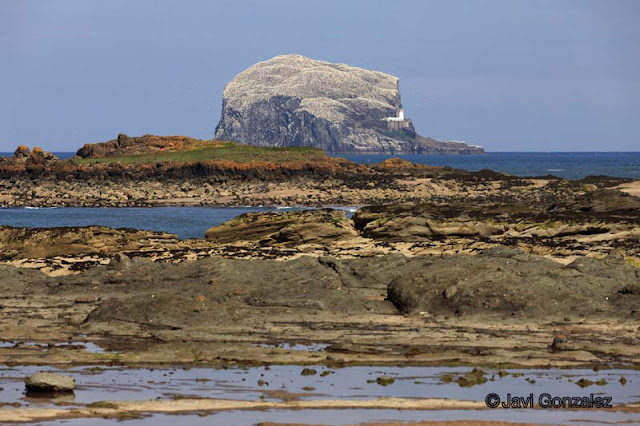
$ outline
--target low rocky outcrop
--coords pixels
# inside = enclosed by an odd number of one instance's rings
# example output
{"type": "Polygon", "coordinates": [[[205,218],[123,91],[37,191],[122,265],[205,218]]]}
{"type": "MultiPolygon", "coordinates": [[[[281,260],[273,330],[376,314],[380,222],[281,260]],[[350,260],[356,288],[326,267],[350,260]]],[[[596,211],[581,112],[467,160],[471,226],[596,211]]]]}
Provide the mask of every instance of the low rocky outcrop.
{"type": "Polygon", "coordinates": [[[628,265],[617,255],[602,259],[581,258],[568,265],[563,265],[540,256],[526,254],[518,250],[499,248],[474,256],[425,256],[407,257],[396,255],[356,258],[344,258],[303,256],[289,260],[206,258],[192,262],[172,263],[140,262],[133,268],[122,271],[122,277],[115,283],[107,267],[94,268],[80,275],[69,275],[55,279],[63,283],[61,291],[76,292],[80,289],[75,283],[108,280],[109,286],[101,292],[129,289],[127,296],[106,299],[88,318],[88,323],[122,321],[130,323],[170,324],[174,327],[195,327],[232,321],[236,327],[242,324],[260,323],[264,315],[276,317],[287,309],[294,315],[323,311],[336,314],[401,313],[426,312],[439,315],[516,315],[527,318],[562,318],[567,315],[589,315],[613,318],[637,317],[637,306],[640,296],[637,291],[638,269],[628,265]],[[456,291],[445,290],[456,285],[456,291]],[[196,311],[203,303],[206,309],[196,311]]]}
{"type": "Polygon", "coordinates": [[[636,218],[636,223],[640,223],[640,198],[619,190],[605,189],[588,191],[582,196],[572,200],[554,205],[549,208],[549,212],[556,214],[573,214],[575,215],[597,217],[607,214],[623,219],[626,218],[632,221],[636,218]]]}
{"type": "Polygon", "coordinates": [[[398,242],[403,241],[414,242],[455,237],[500,238],[582,238],[586,239],[598,237],[600,241],[611,239],[632,238],[636,240],[640,239],[640,227],[632,225],[613,223],[567,223],[562,221],[542,222],[526,222],[516,221],[512,223],[505,221],[479,221],[466,218],[434,218],[410,216],[398,216],[400,217],[376,219],[370,222],[363,228],[363,234],[368,237],[391,242],[398,242]]]}
{"type": "Polygon", "coordinates": [[[640,198],[612,189],[605,189],[569,196],[565,200],[559,199],[551,200],[546,203],[539,199],[528,200],[524,197],[514,202],[471,201],[459,198],[453,198],[445,205],[430,203],[369,206],[358,210],[353,218],[357,229],[367,237],[383,239],[389,241],[422,241],[439,237],[466,236],[489,237],[493,236],[560,237],[574,235],[586,236],[605,233],[613,233],[627,231],[636,236],[640,231],[640,217],[636,214],[640,207],[640,198]]]}
{"type": "Polygon", "coordinates": [[[147,134],[140,137],[130,137],[124,134],[119,134],[116,139],[105,142],[86,144],[77,151],[76,155],[83,158],[98,158],[135,155],[147,154],[170,151],[180,151],[192,148],[202,141],[184,136],[159,136],[147,134]]]}
{"type": "Polygon", "coordinates": [[[66,256],[96,254],[108,254],[126,250],[138,250],[144,247],[157,247],[162,246],[169,248],[177,244],[177,236],[173,234],[150,231],[127,229],[114,229],[100,226],[78,227],[43,228],[17,228],[2,226],[0,230],[0,259],[5,260],[31,258],[45,258],[57,256],[66,256]]]}
{"type": "Polygon", "coordinates": [[[15,151],[13,157],[15,161],[26,163],[30,163],[43,164],[52,161],[59,160],[59,158],[52,153],[45,151],[38,147],[34,147],[33,151],[30,151],[28,147],[24,145],[19,145],[15,151]]]}
{"type": "Polygon", "coordinates": [[[326,245],[356,238],[357,234],[351,221],[347,219],[344,211],[329,209],[282,212],[278,213],[273,212],[248,213],[239,216],[216,227],[210,228],[205,234],[207,239],[217,243],[256,242],[262,245],[293,246],[304,244],[321,244],[326,245]]]}
{"type": "Polygon", "coordinates": [[[481,147],[471,146],[461,142],[440,142],[417,134],[411,121],[400,116],[401,104],[398,77],[387,74],[346,65],[315,60],[298,55],[282,55],[254,65],[237,75],[224,89],[222,115],[215,133],[217,139],[237,141],[253,145],[286,147],[293,146],[317,147],[333,153],[359,152],[396,154],[449,153],[467,154],[485,152],[481,147]],[[397,119],[384,121],[391,116],[397,119]]]}
{"type": "Polygon", "coordinates": [[[604,259],[580,258],[567,265],[562,265],[547,259],[504,247],[484,251],[477,256],[449,256],[437,261],[430,261],[426,259],[422,269],[400,273],[388,285],[387,298],[403,313],[427,312],[431,314],[494,314],[521,315],[529,317],[556,316],[562,312],[580,315],[586,315],[619,309],[625,314],[635,314],[634,304],[637,300],[625,296],[634,292],[623,294],[624,284],[637,283],[640,276],[638,269],[626,264],[621,256],[610,256],[604,259]],[[594,273],[600,268],[607,268],[607,274],[594,273]]]}
{"type": "Polygon", "coordinates": [[[445,167],[414,163],[400,158],[389,158],[378,163],[371,165],[372,169],[385,173],[391,172],[394,173],[419,176],[421,173],[433,176],[434,175],[443,174],[454,169],[452,169],[445,167]]]}
{"type": "Polygon", "coordinates": [[[640,257],[640,218],[637,213],[640,208],[640,198],[612,189],[605,189],[569,196],[564,200],[558,196],[545,200],[538,196],[532,199],[521,197],[516,203],[503,196],[508,202],[489,199],[472,201],[467,198],[450,198],[446,204],[425,203],[370,206],[359,209],[353,216],[355,227],[363,237],[388,243],[413,243],[415,247],[424,246],[425,251],[436,246],[451,246],[451,255],[460,250],[473,252],[497,245],[513,246],[533,253],[563,257],[589,255],[600,257],[615,253],[634,258],[640,257]]]}
{"type": "Polygon", "coordinates": [[[26,388],[28,392],[72,392],[75,387],[75,379],[71,376],[42,372],[34,374],[25,380],[26,388]]]}

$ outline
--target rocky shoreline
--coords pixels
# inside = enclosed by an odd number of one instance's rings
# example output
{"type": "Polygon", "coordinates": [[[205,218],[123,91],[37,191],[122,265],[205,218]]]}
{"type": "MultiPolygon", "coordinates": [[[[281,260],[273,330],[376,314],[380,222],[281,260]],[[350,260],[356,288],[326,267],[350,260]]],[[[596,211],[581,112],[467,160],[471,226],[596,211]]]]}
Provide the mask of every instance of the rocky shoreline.
{"type": "MultiPolygon", "coordinates": [[[[172,233],[100,227],[32,228],[0,227],[0,332],[0,363],[10,365],[157,367],[174,366],[220,368],[298,364],[331,369],[349,366],[476,366],[484,368],[634,368],[640,366],[640,341],[637,337],[640,300],[640,184],[630,179],[592,177],[574,182],[551,176],[524,178],[488,171],[472,172],[417,165],[395,159],[371,166],[323,158],[313,163],[223,163],[89,164],[48,158],[39,152],[0,163],[0,202],[3,207],[263,205],[307,207],[303,210],[244,214],[206,231],[200,238],[182,240],[172,233]],[[324,205],[349,205],[359,207],[352,216],[324,205]],[[100,345],[101,351],[85,350],[88,344],[100,345]],[[295,344],[307,345],[305,350],[290,350],[295,344]]],[[[5,421],[32,421],[65,417],[124,416],[164,410],[148,401],[113,402],[74,410],[15,407],[3,411],[5,421]]],[[[312,407],[316,402],[231,403],[215,399],[175,399],[175,411],[312,407]]],[[[442,400],[383,400],[367,401],[369,408],[443,409],[442,400]]],[[[363,406],[347,399],[327,402],[321,409],[363,406]]],[[[452,408],[482,407],[476,401],[469,405],[453,403],[452,408]]]]}
{"type": "MultiPolygon", "coordinates": [[[[525,209],[487,203],[480,209],[472,209],[460,199],[445,206],[405,204],[365,207],[348,219],[343,211],[327,209],[273,213],[248,213],[207,231],[204,239],[179,240],[172,234],[100,227],[31,229],[3,227],[0,232],[3,279],[0,324],[5,339],[62,341],[83,339],[135,343],[118,358],[118,363],[218,363],[293,363],[325,362],[331,364],[435,365],[452,362],[487,365],[548,366],[639,365],[640,354],[635,336],[640,292],[638,199],[615,189],[585,191],[567,201],[548,205],[537,200],[525,209]],[[327,343],[329,350],[292,355],[254,346],[259,343],[302,341],[327,343]],[[188,351],[178,350],[179,342],[191,341],[188,351]],[[571,336],[556,344],[553,337],[560,333],[571,336]]],[[[50,351],[45,354],[0,347],[0,362],[99,363],[105,360],[87,353],[50,351]]]]}
{"type": "MultiPolygon", "coordinates": [[[[176,263],[155,261],[142,257],[115,256],[107,265],[94,266],[79,273],[50,277],[36,270],[1,265],[3,275],[1,323],[5,340],[58,342],[90,340],[126,350],[113,359],[120,365],[190,363],[202,364],[325,363],[329,365],[439,365],[457,362],[474,365],[508,365],[524,367],[561,366],[579,367],[637,365],[640,361],[637,337],[638,270],[617,258],[578,260],[566,266],[538,256],[500,249],[473,256],[417,256],[412,258],[396,255],[355,258],[301,256],[290,260],[207,258],[176,263]],[[327,343],[328,349],[294,354],[259,345],[285,342],[327,343]],[[553,343],[557,333],[567,336],[561,343],[553,343]]],[[[88,352],[0,347],[0,362],[27,364],[103,364],[106,357],[88,352]]]]}
{"type": "Polygon", "coordinates": [[[326,169],[277,167],[272,170],[211,165],[203,170],[192,164],[169,169],[174,174],[162,175],[169,167],[165,165],[162,169],[137,166],[83,167],[64,173],[51,169],[39,176],[27,172],[3,173],[0,163],[0,207],[132,207],[177,206],[319,206],[331,205],[354,206],[432,202],[443,204],[462,199],[469,200],[469,205],[481,205],[489,203],[522,204],[521,201],[550,203],[572,199],[581,194],[597,190],[628,185],[637,192],[637,181],[623,178],[591,177],[578,181],[570,181],[551,176],[546,177],[524,178],[489,171],[469,172],[446,168],[414,165],[402,160],[388,160],[380,164],[371,166],[349,164],[336,170],[326,169]]]}

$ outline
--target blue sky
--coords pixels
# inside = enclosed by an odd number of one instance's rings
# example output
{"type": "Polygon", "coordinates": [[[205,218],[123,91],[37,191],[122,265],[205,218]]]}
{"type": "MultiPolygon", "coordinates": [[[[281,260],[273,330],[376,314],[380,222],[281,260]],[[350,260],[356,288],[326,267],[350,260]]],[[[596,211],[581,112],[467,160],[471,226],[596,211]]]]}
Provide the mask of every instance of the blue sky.
{"type": "Polygon", "coordinates": [[[467,1],[251,0],[208,1],[120,0],[0,0],[0,151],[12,151],[18,144],[37,145],[52,151],[73,151],[84,143],[110,140],[118,134],[179,134],[210,139],[220,116],[222,88],[233,76],[254,63],[281,54],[292,53],[384,71],[399,76],[404,107],[421,134],[443,140],[464,140],[492,151],[640,151],[640,0],[548,0],[524,1],[502,0],[467,1]]]}

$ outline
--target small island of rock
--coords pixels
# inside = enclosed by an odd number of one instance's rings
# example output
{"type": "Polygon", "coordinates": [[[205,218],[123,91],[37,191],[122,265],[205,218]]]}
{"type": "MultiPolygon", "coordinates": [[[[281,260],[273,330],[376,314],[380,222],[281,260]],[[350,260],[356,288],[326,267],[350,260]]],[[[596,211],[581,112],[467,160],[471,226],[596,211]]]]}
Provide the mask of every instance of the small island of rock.
{"type": "Polygon", "coordinates": [[[215,133],[215,139],[237,141],[251,145],[281,147],[316,147],[331,153],[433,154],[484,154],[484,148],[456,141],[442,142],[417,134],[411,120],[404,117],[399,88],[399,79],[392,75],[351,66],[315,60],[298,55],[283,55],[256,64],[237,75],[224,89],[222,115],[215,133]]]}

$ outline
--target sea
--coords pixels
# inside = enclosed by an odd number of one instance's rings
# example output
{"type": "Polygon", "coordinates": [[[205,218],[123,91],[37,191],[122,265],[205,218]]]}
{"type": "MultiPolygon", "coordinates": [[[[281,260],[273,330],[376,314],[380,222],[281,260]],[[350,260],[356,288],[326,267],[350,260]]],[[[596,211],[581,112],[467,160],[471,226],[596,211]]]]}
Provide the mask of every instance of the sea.
{"type": "MultiPolygon", "coordinates": [[[[211,227],[219,225],[239,215],[250,212],[301,210],[296,208],[254,207],[131,207],[117,208],[103,207],[99,208],[87,207],[61,207],[39,208],[28,207],[18,208],[0,208],[0,225],[6,225],[16,227],[62,227],[100,225],[115,228],[128,228],[167,232],[177,234],[179,239],[198,238],[204,238],[205,231],[211,227]]],[[[345,208],[349,216],[354,212],[355,208],[345,208]]]]}
{"type": "Polygon", "coordinates": [[[354,162],[365,164],[373,164],[392,157],[401,158],[416,163],[437,166],[443,166],[472,171],[487,169],[525,177],[552,175],[567,179],[581,179],[587,176],[602,175],[640,179],[640,152],[489,152],[482,155],[398,155],[394,156],[373,154],[345,155],[340,156],[354,162]]]}
{"type": "MultiPolygon", "coordinates": [[[[99,225],[117,228],[128,228],[143,229],[175,233],[180,239],[193,238],[203,238],[205,231],[243,213],[262,211],[278,211],[273,207],[164,207],[142,208],[4,208],[0,209],[0,224],[18,227],[39,227],[99,225]]],[[[395,156],[416,163],[449,167],[473,171],[488,169],[504,172],[519,176],[541,176],[552,175],[569,179],[580,179],[590,175],[604,175],[640,179],[640,152],[556,152],[552,153],[534,152],[490,152],[483,155],[403,155],[396,156],[367,154],[363,155],[339,155],[356,163],[373,164],[395,156]]],[[[56,152],[59,158],[68,158],[73,156],[74,152],[56,152]]],[[[13,153],[0,153],[0,156],[9,156],[13,153]]],[[[348,214],[352,214],[352,210],[347,209],[348,214]]]]}

